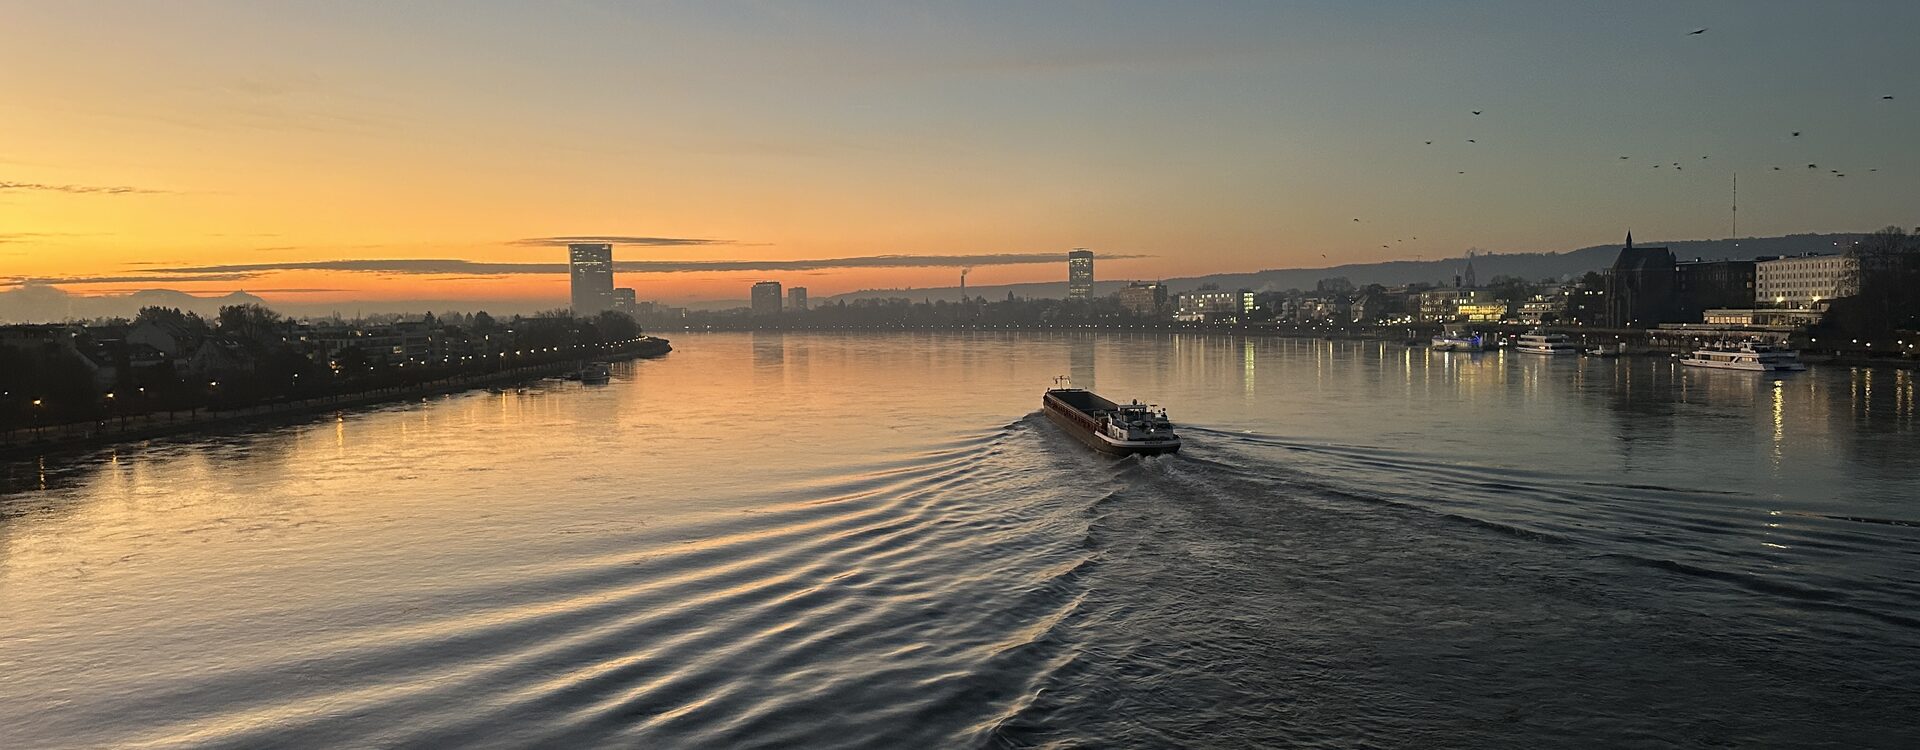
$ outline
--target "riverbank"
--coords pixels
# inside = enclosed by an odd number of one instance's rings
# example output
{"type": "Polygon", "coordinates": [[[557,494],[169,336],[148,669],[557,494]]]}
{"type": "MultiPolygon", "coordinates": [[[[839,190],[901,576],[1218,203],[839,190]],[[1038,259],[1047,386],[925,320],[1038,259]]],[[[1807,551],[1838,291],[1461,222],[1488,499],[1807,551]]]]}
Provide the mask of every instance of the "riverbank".
{"type": "MultiPolygon", "coordinates": [[[[682,327],[687,332],[822,333],[1003,331],[1007,332],[1188,333],[1335,340],[1383,341],[1424,348],[1436,334],[1456,327],[1430,323],[1387,326],[1360,326],[1324,324],[1133,322],[1088,323],[889,325],[790,326],[771,323],[682,327]]],[[[1480,323],[1464,326],[1473,331],[1509,338],[1536,330],[1565,334],[1582,347],[1625,345],[1628,356],[1671,356],[1689,353],[1719,338],[1694,330],[1681,330],[1480,323]]],[[[1867,348],[1834,350],[1796,339],[1790,343],[1801,351],[1806,362],[1840,366],[1920,369],[1920,358],[1905,354],[1891,354],[1867,348]]]]}
{"type": "MultiPolygon", "coordinates": [[[[561,354],[547,359],[481,372],[457,374],[418,383],[274,402],[233,409],[123,415],[98,421],[16,429],[0,433],[0,459],[14,459],[57,452],[72,451],[202,431],[293,422],[328,413],[504,385],[566,374],[578,368],[581,360],[576,354],[561,354]]],[[[595,360],[620,361],[663,356],[673,350],[668,339],[646,337],[592,353],[595,360]]]]}

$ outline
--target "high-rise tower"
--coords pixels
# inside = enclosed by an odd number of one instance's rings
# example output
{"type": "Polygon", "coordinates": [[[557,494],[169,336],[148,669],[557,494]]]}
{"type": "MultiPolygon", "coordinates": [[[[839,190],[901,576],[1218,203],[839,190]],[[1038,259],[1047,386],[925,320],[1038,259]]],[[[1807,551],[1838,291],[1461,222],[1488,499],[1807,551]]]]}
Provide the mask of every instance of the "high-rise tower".
{"type": "Polygon", "coordinates": [[[1084,248],[1076,248],[1068,253],[1069,269],[1068,300],[1086,300],[1092,298],[1094,279],[1093,263],[1094,257],[1093,252],[1084,248]]]}
{"type": "Polygon", "coordinates": [[[779,315],[782,310],[782,286],[780,282],[774,281],[761,281],[751,286],[751,311],[755,316],[772,315],[779,315]]]}
{"type": "Polygon", "coordinates": [[[614,298],[612,244],[569,244],[569,262],[571,285],[571,307],[574,315],[584,317],[593,316],[613,308],[614,298]]]}

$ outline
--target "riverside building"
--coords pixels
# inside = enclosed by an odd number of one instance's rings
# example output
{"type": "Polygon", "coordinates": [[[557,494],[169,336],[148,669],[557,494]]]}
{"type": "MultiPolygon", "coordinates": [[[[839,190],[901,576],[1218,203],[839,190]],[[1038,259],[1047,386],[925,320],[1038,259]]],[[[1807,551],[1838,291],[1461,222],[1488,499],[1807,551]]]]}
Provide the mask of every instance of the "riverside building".
{"type": "Polygon", "coordinates": [[[1120,290],[1117,294],[1118,301],[1122,308],[1138,316],[1146,317],[1157,316],[1163,313],[1168,306],[1169,297],[1167,287],[1163,284],[1156,282],[1147,283],[1135,282],[1120,290]]]}
{"type": "Polygon", "coordinates": [[[1757,262],[1755,302],[1758,306],[1795,309],[1810,309],[1826,304],[1837,298],[1851,296],[1856,292],[1854,278],[1856,265],[1849,257],[1838,255],[1807,255],[1763,260],[1757,262]]]}

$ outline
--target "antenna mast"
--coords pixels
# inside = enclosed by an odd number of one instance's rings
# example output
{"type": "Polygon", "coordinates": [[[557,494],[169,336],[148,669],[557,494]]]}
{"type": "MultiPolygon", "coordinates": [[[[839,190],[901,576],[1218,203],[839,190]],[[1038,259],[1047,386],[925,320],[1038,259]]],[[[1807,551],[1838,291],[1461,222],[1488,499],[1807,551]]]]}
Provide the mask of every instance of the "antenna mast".
{"type": "Polygon", "coordinates": [[[1737,247],[1738,235],[1738,213],[1737,171],[1732,173],[1732,229],[1733,237],[1737,247]]]}

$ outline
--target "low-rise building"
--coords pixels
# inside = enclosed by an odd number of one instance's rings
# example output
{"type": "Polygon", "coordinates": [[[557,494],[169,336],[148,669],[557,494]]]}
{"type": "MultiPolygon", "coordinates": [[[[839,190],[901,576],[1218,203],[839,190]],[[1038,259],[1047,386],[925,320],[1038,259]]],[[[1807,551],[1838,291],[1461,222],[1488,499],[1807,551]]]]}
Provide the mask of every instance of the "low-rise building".
{"type": "Polygon", "coordinates": [[[1134,282],[1118,291],[1116,296],[1120,306],[1135,315],[1145,317],[1152,317],[1164,314],[1168,310],[1169,296],[1166,285],[1156,282],[1134,282]]]}
{"type": "Polygon", "coordinates": [[[1756,290],[1756,262],[1751,260],[1697,260],[1689,262],[1679,262],[1674,266],[1677,322],[1692,322],[1700,319],[1704,310],[1750,307],[1754,305],[1756,290]]]}
{"type": "Polygon", "coordinates": [[[1791,308],[1758,308],[1754,309],[1709,309],[1704,312],[1703,324],[1719,326],[1752,326],[1804,328],[1819,324],[1824,316],[1824,310],[1791,308]]]}
{"type": "Polygon", "coordinates": [[[1238,322],[1247,317],[1255,308],[1255,294],[1248,290],[1228,291],[1210,290],[1179,294],[1175,318],[1184,322],[1238,322]]]}
{"type": "Polygon", "coordinates": [[[1496,322],[1505,318],[1507,310],[1506,302],[1495,298],[1490,290],[1460,287],[1449,287],[1421,291],[1418,318],[1423,322],[1496,322]]]}
{"type": "Polygon", "coordinates": [[[1566,316],[1568,308],[1568,294],[1562,290],[1548,293],[1537,294],[1519,305],[1514,318],[1522,324],[1533,325],[1541,325],[1560,322],[1566,316]]]}

